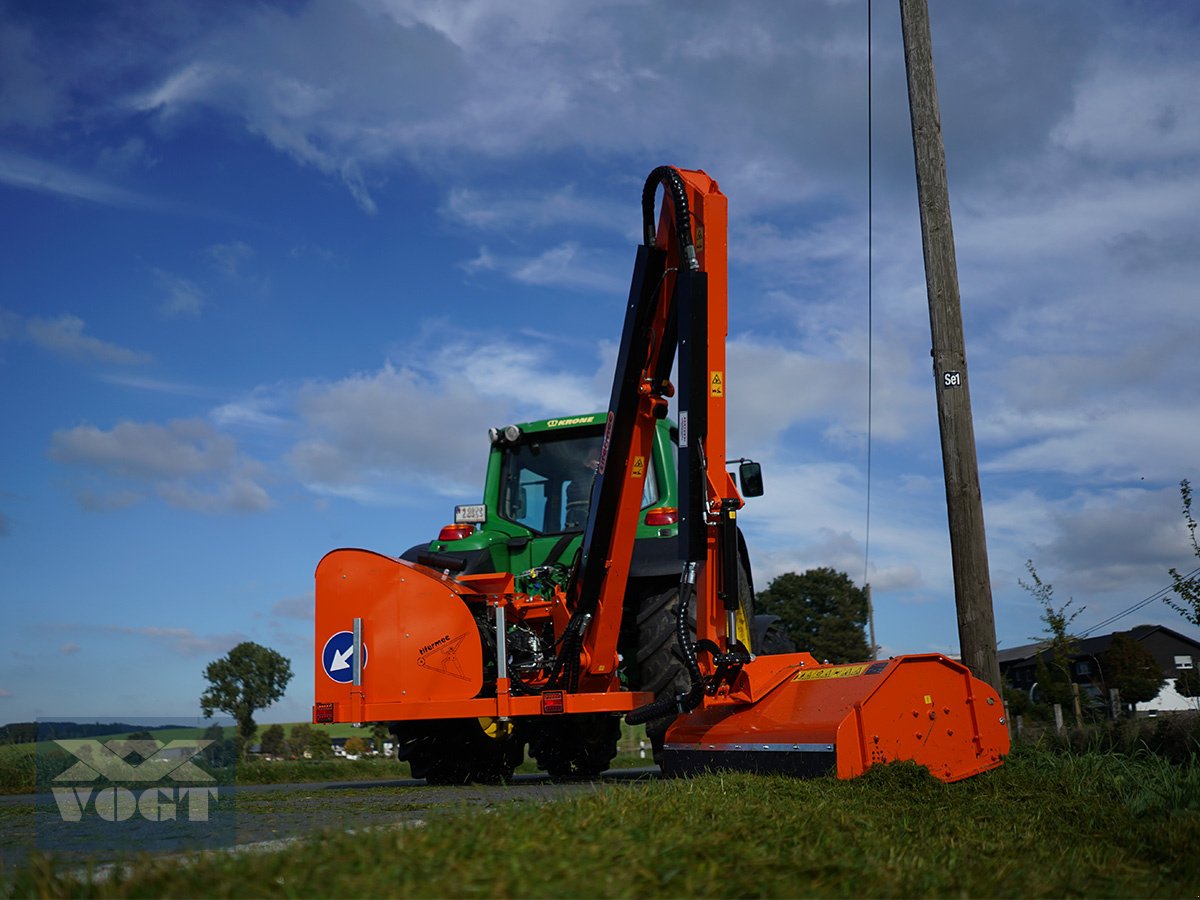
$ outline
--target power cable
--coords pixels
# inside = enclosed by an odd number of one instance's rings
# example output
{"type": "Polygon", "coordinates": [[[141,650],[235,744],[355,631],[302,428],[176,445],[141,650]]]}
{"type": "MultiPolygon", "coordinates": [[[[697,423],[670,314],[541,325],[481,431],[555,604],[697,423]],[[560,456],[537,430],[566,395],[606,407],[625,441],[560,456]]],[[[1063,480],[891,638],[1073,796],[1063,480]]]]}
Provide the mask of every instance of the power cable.
{"type": "Polygon", "coordinates": [[[868,211],[868,266],[867,277],[868,373],[867,398],[868,402],[866,464],[866,497],[864,551],[864,585],[868,584],[870,541],[872,473],[873,405],[873,135],[872,48],[872,0],[867,1],[867,130],[868,158],[867,163],[868,211]]]}
{"type": "MultiPolygon", "coordinates": [[[[1147,606],[1153,602],[1161,599],[1168,593],[1174,589],[1174,584],[1161,589],[1140,601],[1081,632],[1079,637],[1085,637],[1098,630],[1104,628],[1121,619],[1147,606]]],[[[1200,574],[1200,566],[1183,576],[1185,580],[1200,574]]]]}

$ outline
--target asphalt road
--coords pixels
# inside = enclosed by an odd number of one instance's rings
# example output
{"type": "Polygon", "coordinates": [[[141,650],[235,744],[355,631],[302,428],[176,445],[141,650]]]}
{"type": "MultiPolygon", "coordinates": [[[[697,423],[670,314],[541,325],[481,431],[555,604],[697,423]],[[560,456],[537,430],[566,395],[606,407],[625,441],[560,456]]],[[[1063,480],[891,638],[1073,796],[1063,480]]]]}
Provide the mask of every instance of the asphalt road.
{"type": "Polygon", "coordinates": [[[419,823],[449,811],[470,808],[491,809],[504,806],[542,803],[659,777],[658,767],[612,770],[597,780],[557,783],[542,774],[518,775],[506,785],[428,786],[421,780],[374,782],[244,786],[236,788],[238,845],[303,836],[327,828],[357,829],[419,823]]]}

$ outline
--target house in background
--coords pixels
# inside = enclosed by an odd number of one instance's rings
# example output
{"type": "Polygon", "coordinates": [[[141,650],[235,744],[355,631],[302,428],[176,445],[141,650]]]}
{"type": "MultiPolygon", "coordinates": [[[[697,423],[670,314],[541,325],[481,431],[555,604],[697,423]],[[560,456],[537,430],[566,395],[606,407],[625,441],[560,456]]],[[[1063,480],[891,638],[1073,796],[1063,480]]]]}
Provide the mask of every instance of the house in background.
{"type": "MultiPolygon", "coordinates": [[[[1159,712],[1193,710],[1197,708],[1197,699],[1181,696],[1175,689],[1175,680],[1180,673],[1200,665],[1200,641],[1162,625],[1141,625],[1127,631],[1080,639],[1071,661],[1071,679],[1094,696],[1103,697],[1105,693],[1102,656],[1117,634],[1126,634],[1150,653],[1168,681],[1154,700],[1136,705],[1139,714],[1151,714],[1159,712]]],[[[1028,692],[1035,686],[1038,655],[1045,654],[1049,658],[1045,643],[1036,643],[1023,646],[998,650],[998,657],[1001,674],[1007,685],[1017,690],[1028,692]]]]}

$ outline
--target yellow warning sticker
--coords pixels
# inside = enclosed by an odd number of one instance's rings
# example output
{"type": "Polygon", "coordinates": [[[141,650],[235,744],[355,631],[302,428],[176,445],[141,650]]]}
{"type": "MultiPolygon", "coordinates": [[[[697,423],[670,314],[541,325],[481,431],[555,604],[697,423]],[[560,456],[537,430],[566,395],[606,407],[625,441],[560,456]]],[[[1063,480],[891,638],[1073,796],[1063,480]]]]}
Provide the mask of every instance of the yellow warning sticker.
{"type": "Polygon", "coordinates": [[[805,670],[801,670],[794,676],[793,681],[819,680],[858,676],[864,674],[868,668],[868,664],[856,664],[852,665],[836,666],[805,670]]]}
{"type": "Polygon", "coordinates": [[[632,478],[640,479],[644,477],[645,471],[645,456],[635,456],[633,463],[631,475],[632,478]]]}
{"type": "Polygon", "coordinates": [[[710,396],[715,397],[724,397],[724,381],[723,372],[719,371],[712,371],[710,379],[710,396]]]}

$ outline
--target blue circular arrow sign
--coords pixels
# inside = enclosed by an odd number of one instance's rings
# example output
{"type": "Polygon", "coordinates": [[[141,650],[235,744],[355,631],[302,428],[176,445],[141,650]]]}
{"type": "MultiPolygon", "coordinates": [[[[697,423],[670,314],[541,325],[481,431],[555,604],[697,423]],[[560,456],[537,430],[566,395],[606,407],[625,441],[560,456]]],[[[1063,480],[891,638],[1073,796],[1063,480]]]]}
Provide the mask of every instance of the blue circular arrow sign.
{"type": "MultiPolygon", "coordinates": [[[[350,683],[353,679],[354,666],[353,653],[353,631],[340,631],[332,635],[325,644],[322,655],[322,662],[325,673],[333,680],[340,683],[350,683]]],[[[367,647],[364,640],[362,647],[362,669],[366,668],[368,657],[367,647]]]]}

